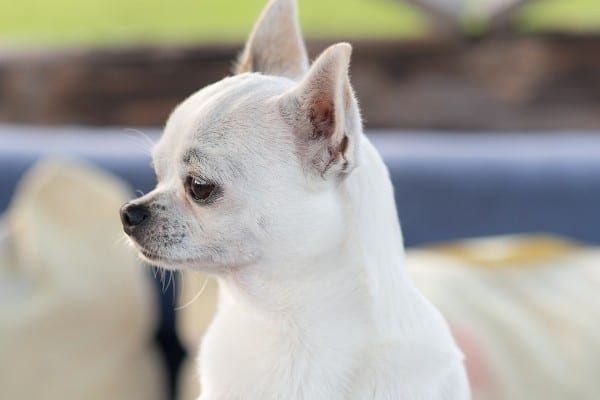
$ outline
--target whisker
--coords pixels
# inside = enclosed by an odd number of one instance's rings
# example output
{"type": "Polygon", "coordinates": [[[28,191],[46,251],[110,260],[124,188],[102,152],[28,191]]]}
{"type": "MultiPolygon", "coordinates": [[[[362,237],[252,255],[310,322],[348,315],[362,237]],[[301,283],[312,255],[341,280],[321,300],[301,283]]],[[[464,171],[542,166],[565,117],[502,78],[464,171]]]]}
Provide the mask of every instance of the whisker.
{"type": "Polygon", "coordinates": [[[151,155],[152,148],[154,147],[155,143],[147,134],[142,131],[138,129],[130,128],[126,128],[124,131],[128,138],[133,139],[133,142],[140,147],[144,154],[151,155]],[[136,140],[137,139],[142,139],[142,141],[136,140]]]}
{"type": "Polygon", "coordinates": [[[127,245],[132,245],[131,241],[130,241],[128,236],[123,232],[121,232],[115,240],[114,243],[114,245],[120,245],[118,246],[127,245]]]}
{"type": "Polygon", "coordinates": [[[168,271],[169,276],[166,284],[166,290],[168,290],[172,281],[173,281],[173,273],[172,271],[168,271]]]}
{"type": "Polygon", "coordinates": [[[171,277],[173,281],[173,288],[171,302],[172,304],[176,304],[176,303],[177,297],[176,299],[177,293],[177,286],[176,288],[177,281],[175,273],[172,270],[171,273],[171,277]]]}
{"type": "Polygon", "coordinates": [[[166,272],[164,269],[160,269],[160,278],[161,284],[162,294],[165,294],[166,293],[165,284],[165,278],[166,272]]]}
{"type": "Polygon", "coordinates": [[[203,293],[207,286],[209,280],[209,276],[206,276],[204,281],[201,287],[194,297],[187,303],[181,306],[175,308],[175,311],[179,311],[186,308],[187,307],[194,303],[203,293]]]}

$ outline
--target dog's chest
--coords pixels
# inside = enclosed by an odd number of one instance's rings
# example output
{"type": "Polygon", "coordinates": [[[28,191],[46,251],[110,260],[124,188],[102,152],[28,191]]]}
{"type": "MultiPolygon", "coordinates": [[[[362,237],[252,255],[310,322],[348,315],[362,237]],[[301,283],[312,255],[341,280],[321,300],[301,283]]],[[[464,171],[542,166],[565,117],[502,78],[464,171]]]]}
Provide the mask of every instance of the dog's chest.
{"type": "Polygon", "coordinates": [[[202,400],[221,399],[310,399],[314,400],[325,399],[331,400],[348,399],[348,391],[360,374],[362,361],[360,355],[365,353],[356,347],[359,342],[350,331],[344,338],[332,332],[323,331],[319,337],[307,337],[291,330],[282,330],[278,327],[254,323],[230,315],[217,317],[203,340],[200,359],[203,394],[202,400]]]}

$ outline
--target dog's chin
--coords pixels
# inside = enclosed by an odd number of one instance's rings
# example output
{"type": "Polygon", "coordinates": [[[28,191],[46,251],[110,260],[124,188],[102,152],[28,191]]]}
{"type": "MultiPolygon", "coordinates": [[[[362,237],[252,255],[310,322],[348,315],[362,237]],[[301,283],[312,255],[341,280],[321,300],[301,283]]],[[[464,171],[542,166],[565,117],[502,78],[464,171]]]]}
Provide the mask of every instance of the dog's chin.
{"type": "Polygon", "coordinates": [[[230,264],[216,263],[212,260],[199,258],[189,258],[181,259],[165,257],[149,251],[137,245],[139,257],[142,261],[148,264],[168,270],[178,271],[181,270],[191,270],[215,274],[221,274],[235,270],[242,267],[244,265],[230,264]]]}
{"type": "Polygon", "coordinates": [[[149,251],[138,246],[138,255],[142,261],[148,264],[170,270],[200,269],[207,269],[201,267],[202,263],[201,260],[193,258],[179,259],[162,256],[149,251]]]}
{"type": "Polygon", "coordinates": [[[143,246],[132,236],[128,236],[129,243],[137,252],[137,254],[141,261],[147,264],[169,270],[200,269],[196,267],[201,261],[193,258],[181,259],[177,259],[164,256],[148,250],[143,246]]]}
{"type": "Polygon", "coordinates": [[[179,265],[179,263],[175,263],[171,260],[164,257],[162,257],[140,248],[138,251],[138,255],[141,260],[145,263],[160,267],[166,269],[172,270],[176,270],[183,269],[179,265]]]}

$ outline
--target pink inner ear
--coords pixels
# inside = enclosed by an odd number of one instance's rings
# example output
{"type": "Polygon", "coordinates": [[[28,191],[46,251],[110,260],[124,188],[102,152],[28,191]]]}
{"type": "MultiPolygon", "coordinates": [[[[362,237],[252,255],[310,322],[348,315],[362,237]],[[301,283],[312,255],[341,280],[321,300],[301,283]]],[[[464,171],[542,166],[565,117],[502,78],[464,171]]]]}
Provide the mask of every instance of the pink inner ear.
{"type": "Polygon", "coordinates": [[[333,102],[327,99],[317,99],[312,105],[310,113],[310,120],[312,125],[313,131],[312,135],[314,139],[321,138],[329,138],[333,135],[335,128],[335,110],[333,102]]]}

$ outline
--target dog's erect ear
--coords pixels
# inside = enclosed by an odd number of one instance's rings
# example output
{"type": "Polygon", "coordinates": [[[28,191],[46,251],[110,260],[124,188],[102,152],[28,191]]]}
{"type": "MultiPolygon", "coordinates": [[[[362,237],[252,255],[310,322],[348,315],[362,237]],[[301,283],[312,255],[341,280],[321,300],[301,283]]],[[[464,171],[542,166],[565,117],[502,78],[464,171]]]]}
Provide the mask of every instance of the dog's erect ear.
{"type": "Polygon", "coordinates": [[[243,52],[235,69],[235,73],[252,72],[260,72],[264,74],[282,76],[294,79],[301,77],[308,68],[308,58],[298,21],[296,4],[294,0],[271,0],[260,16],[250,36],[243,52]]]}
{"type": "Polygon", "coordinates": [[[348,173],[356,164],[356,152],[362,129],[359,109],[351,87],[348,72],[352,47],[346,43],[340,43],[327,48],[313,64],[304,79],[280,99],[280,106],[283,116],[293,127],[302,156],[322,176],[334,174],[348,173]]]}

